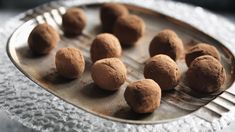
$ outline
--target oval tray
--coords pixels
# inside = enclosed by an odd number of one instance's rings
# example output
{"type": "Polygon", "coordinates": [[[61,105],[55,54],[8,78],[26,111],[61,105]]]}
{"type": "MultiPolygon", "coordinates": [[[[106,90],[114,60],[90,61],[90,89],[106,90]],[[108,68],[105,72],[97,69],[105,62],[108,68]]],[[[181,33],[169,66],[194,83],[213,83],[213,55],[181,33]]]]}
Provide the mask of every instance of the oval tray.
{"type": "MultiPolygon", "coordinates": [[[[95,35],[101,32],[99,18],[99,8],[101,1],[99,3],[91,1],[82,2],[74,1],[61,3],[64,5],[69,4],[65,7],[78,6],[84,9],[88,17],[88,25],[85,30],[83,35],[76,38],[70,39],[63,36],[60,29],[61,21],[61,16],[65,11],[64,7],[58,7],[54,9],[48,8],[50,4],[42,6],[44,11],[34,9],[41,12],[31,13],[23,17],[24,23],[14,32],[8,42],[7,50],[8,54],[15,65],[28,77],[43,88],[69,103],[85,110],[95,115],[116,121],[139,124],[148,124],[168,122],[174,119],[181,120],[187,118],[184,116],[189,116],[196,115],[201,118],[211,121],[217,118],[221,118],[222,115],[230,110],[232,106],[231,96],[232,98],[234,93],[227,91],[219,96],[220,92],[205,96],[195,93],[185,86],[183,81],[176,87],[174,91],[163,93],[161,107],[152,114],[150,115],[138,115],[133,113],[126,104],[123,98],[123,92],[127,84],[132,81],[143,78],[142,74],[144,62],[149,58],[148,51],[148,45],[153,36],[163,29],[168,28],[175,30],[183,40],[186,49],[198,42],[204,42],[211,43],[219,49],[222,58],[222,62],[227,72],[227,81],[223,88],[226,89],[231,89],[234,79],[234,58],[233,53],[229,51],[230,47],[224,43],[220,42],[209,35],[190,25],[164,14],[153,8],[153,5],[150,6],[151,1],[144,4],[140,1],[131,2],[129,1],[117,1],[124,3],[130,9],[132,13],[137,14],[145,20],[147,30],[144,37],[139,41],[135,47],[127,49],[123,49],[123,55],[122,59],[127,66],[128,70],[128,77],[127,81],[119,91],[114,93],[110,93],[102,91],[94,86],[90,77],[89,70],[91,63],[89,57],[89,46],[95,35]],[[68,46],[80,48],[83,52],[87,61],[86,62],[86,70],[82,78],[72,81],[63,81],[57,74],[54,67],[54,57],[55,53],[59,48],[68,46]],[[52,53],[47,56],[37,57],[32,56],[27,46],[27,37],[34,26],[39,23],[43,23],[45,22],[49,23],[61,32],[61,40],[56,49],[53,50],[52,53]]],[[[186,72],[187,68],[184,63],[184,59],[182,58],[177,62],[182,72],[186,72]]]]}

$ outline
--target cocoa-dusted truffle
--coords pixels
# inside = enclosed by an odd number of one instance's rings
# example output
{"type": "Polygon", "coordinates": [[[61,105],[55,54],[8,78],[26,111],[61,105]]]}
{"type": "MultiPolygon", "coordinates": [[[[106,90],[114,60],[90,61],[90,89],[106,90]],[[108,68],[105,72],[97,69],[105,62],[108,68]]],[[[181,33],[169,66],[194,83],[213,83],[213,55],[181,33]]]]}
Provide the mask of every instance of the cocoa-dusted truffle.
{"type": "Polygon", "coordinates": [[[80,35],[82,32],[86,25],[86,16],[83,10],[79,8],[71,8],[66,11],[66,12],[62,17],[62,23],[63,29],[65,34],[69,36],[73,36],[80,35]]]}
{"type": "Polygon", "coordinates": [[[95,39],[94,39],[92,43],[90,52],[91,54],[91,58],[93,62],[97,61],[97,60],[105,58],[120,57],[121,55],[122,50],[118,39],[113,35],[108,33],[102,33],[104,34],[97,35],[95,39]]]}
{"type": "Polygon", "coordinates": [[[120,4],[116,3],[107,3],[102,6],[100,11],[100,15],[102,26],[104,32],[111,32],[109,33],[113,32],[114,23],[116,22],[117,18],[121,16],[129,14],[128,13],[128,9],[124,6],[120,4]]]}
{"type": "Polygon", "coordinates": [[[170,56],[173,60],[177,60],[178,59],[182,56],[183,52],[183,45],[182,41],[175,32],[169,29],[165,29],[155,36],[152,40],[149,47],[149,52],[151,57],[156,55],[159,54],[164,54],[170,56]]]}
{"type": "Polygon", "coordinates": [[[116,22],[114,26],[114,35],[118,38],[122,45],[126,46],[130,46],[135,44],[143,35],[145,30],[145,24],[143,20],[139,17],[135,15],[124,15],[126,16],[119,17],[116,22]]]}
{"type": "Polygon", "coordinates": [[[159,84],[162,90],[168,90],[172,89],[177,85],[178,85],[180,77],[181,74],[177,65],[170,57],[166,55],[161,54],[153,57],[147,62],[144,68],[144,74],[145,78],[153,79],[153,80],[159,84]]]}
{"type": "Polygon", "coordinates": [[[91,72],[92,79],[93,79],[95,84],[99,86],[101,88],[106,90],[113,91],[118,90],[121,85],[125,82],[126,78],[127,71],[125,66],[122,61],[117,58],[105,58],[107,59],[102,59],[95,62],[92,67],[91,72]]]}
{"type": "Polygon", "coordinates": [[[220,87],[224,84],[226,77],[225,71],[223,67],[218,60],[213,57],[209,55],[205,55],[203,56],[197,57],[197,58],[193,60],[186,74],[187,76],[187,82],[189,87],[196,91],[204,93],[209,93],[214,92],[220,89],[220,87]]]}
{"type": "Polygon", "coordinates": [[[218,60],[220,61],[220,56],[218,51],[214,46],[204,43],[200,43],[194,46],[189,49],[185,56],[186,63],[188,67],[189,67],[192,61],[196,58],[203,55],[210,55],[214,57],[218,60]]]}
{"type": "Polygon", "coordinates": [[[57,44],[60,38],[58,32],[51,26],[45,23],[44,24],[40,24],[35,27],[30,34],[28,39],[28,43],[29,47],[33,52],[33,53],[38,54],[48,54],[57,44]]]}
{"type": "Polygon", "coordinates": [[[154,110],[160,106],[161,94],[161,90],[158,84],[151,79],[145,79],[134,82],[128,85],[125,91],[124,96],[127,103],[136,113],[149,113],[154,112],[154,110]]]}
{"type": "Polygon", "coordinates": [[[63,48],[58,51],[57,51],[55,59],[56,68],[58,73],[62,76],[69,79],[73,79],[79,77],[84,71],[85,67],[85,63],[82,52],[79,49],[75,48],[63,48]]]}

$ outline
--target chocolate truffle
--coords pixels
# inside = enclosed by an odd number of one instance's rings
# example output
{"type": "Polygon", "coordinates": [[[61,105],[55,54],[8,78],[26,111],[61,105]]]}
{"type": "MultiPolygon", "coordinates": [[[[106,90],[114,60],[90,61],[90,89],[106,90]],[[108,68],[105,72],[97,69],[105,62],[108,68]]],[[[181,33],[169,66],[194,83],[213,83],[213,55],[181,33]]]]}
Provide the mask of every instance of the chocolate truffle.
{"type": "Polygon", "coordinates": [[[139,17],[135,15],[126,15],[119,17],[116,22],[114,26],[114,35],[118,38],[122,45],[127,46],[131,46],[135,44],[143,35],[145,30],[145,25],[143,20],[139,17]]]}
{"type": "Polygon", "coordinates": [[[60,38],[58,32],[51,26],[45,23],[44,24],[40,24],[35,27],[30,34],[28,39],[28,43],[29,47],[33,52],[33,53],[41,55],[42,54],[48,54],[57,44],[60,38]]]}
{"type": "Polygon", "coordinates": [[[203,55],[210,55],[216,58],[216,59],[220,61],[220,56],[218,51],[214,46],[204,43],[200,43],[196,45],[189,49],[185,57],[186,63],[188,67],[189,67],[192,61],[196,58],[203,55]]]}
{"type": "Polygon", "coordinates": [[[96,37],[93,41],[92,43],[90,52],[92,61],[94,62],[101,59],[106,58],[120,57],[121,55],[122,50],[118,39],[113,35],[108,33],[104,33],[97,36],[96,37]]]}
{"type": "Polygon", "coordinates": [[[66,12],[62,17],[62,26],[65,34],[69,36],[73,36],[80,35],[85,27],[86,25],[86,16],[83,10],[79,8],[71,8],[66,11],[66,12]]]}
{"type": "Polygon", "coordinates": [[[150,56],[152,57],[158,54],[164,54],[170,56],[173,60],[177,60],[178,59],[182,56],[184,47],[182,41],[175,32],[169,29],[166,29],[162,31],[153,38],[150,44],[149,49],[150,56]]]}
{"type": "Polygon", "coordinates": [[[107,3],[102,6],[100,11],[100,15],[102,26],[104,32],[111,32],[109,33],[113,32],[114,23],[116,22],[117,18],[121,16],[129,14],[128,13],[128,9],[124,6],[120,4],[116,3],[107,3]]]}
{"type": "Polygon", "coordinates": [[[190,88],[196,91],[203,93],[209,93],[214,92],[220,89],[220,87],[224,84],[226,77],[225,71],[223,67],[218,60],[213,57],[209,55],[205,55],[203,56],[197,57],[197,58],[193,60],[186,74],[187,76],[187,83],[190,88]]]}
{"type": "Polygon", "coordinates": [[[145,78],[153,79],[153,80],[159,84],[162,90],[169,90],[174,88],[179,83],[180,77],[181,74],[177,65],[169,56],[161,54],[160,54],[153,57],[149,60],[147,62],[144,68],[144,74],[145,78]]]}
{"type": "Polygon", "coordinates": [[[122,61],[117,58],[105,58],[107,59],[102,59],[95,62],[92,67],[91,72],[92,79],[93,79],[95,84],[99,86],[101,88],[106,90],[113,91],[118,90],[121,85],[125,82],[126,78],[127,71],[125,66],[122,61]]]}
{"type": "Polygon", "coordinates": [[[78,77],[84,72],[85,66],[85,62],[82,53],[79,49],[75,48],[63,48],[58,51],[57,51],[55,59],[56,68],[58,73],[62,76],[69,79],[73,79],[78,77]]]}
{"type": "Polygon", "coordinates": [[[132,109],[134,111],[137,113],[149,113],[154,112],[154,110],[160,106],[161,94],[161,90],[158,84],[151,79],[145,79],[134,82],[128,85],[125,91],[124,96],[127,103],[132,109]]]}

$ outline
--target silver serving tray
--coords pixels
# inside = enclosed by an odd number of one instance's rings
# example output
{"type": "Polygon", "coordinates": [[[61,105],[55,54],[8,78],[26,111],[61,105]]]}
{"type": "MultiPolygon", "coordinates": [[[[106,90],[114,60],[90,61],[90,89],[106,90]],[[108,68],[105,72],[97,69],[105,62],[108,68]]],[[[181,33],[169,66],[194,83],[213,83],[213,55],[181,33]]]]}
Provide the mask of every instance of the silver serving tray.
{"type": "MultiPolygon", "coordinates": [[[[235,68],[234,53],[230,44],[218,41],[210,35],[195,27],[182,21],[169,16],[174,16],[174,13],[168,16],[163,13],[164,8],[169,9],[174,8],[178,5],[172,3],[152,1],[147,2],[139,1],[124,1],[120,0],[116,1],[125,4],[130,9],[132,13],[137,14],[145,20],[146,26],[146,31],[145,35],[138,43],[135,47],[127,49],[123,49],[123,55],[122,59],[127,66],[128,70],[128,78],[126,82],[118,92],[111,93],[98,89],[93,83],[90,77],[89,70],[91,63],[89,57],[89,46],[95,35],[101,32],[99,16],[99,5],[110,0],[106,0],[96,1],[91,0],[87,1],[69,1],[57,2],[45,5],[27,12],[19,20],[25,22],[17,28],[9,39],[7,45],[7,53],[11,60],[22,73],[34,82],[46,90],[68,103],[80,108],[80,109],[75,110],[69,107],[68,110],[61,110],[66,114],[76,110],[80,118],[76,118],[76,121],[87,123],[86,117],[90,118],[88,121],[98,120],[100,124],[104,124],[115,121],[115,125],[102,126],[106,128],[118,127],[115,129],[126,129],[127,127],[120,124],[117,122],[138,124],[137,126],[131,125],[127,126],[133,129],[137,129],[137,127],[144,128],[150,126],[156,128],[162,127],[156,124],[163,123],[176,122],[177,128],[179,128],[180,121],[191,119],[190,127],[196,120],[201,127],[204,124],[209,129],[208,123],[219,119],[229,112],[234,110],[235,103],[234,88],[234,66],[235,68]],[[148,46],[153,36],[166,27],[175,30],[183,40],[186,49],[198,42],[204,42],[211,43],[219,49],[222,59],[222,63],[226,70],[227,74],[226,84],[221,88],[225,90],[209,95],[203,95],[194,92],[184,85],[184,78],[181,82],[173,91],[164,93],[162,99],[160,108],[152,114],[144,115],[139,115],[132,112],[124,100],[123,93],[127,84],[138,79],[144,78],[142,74],[144,63],[149,57],[148,52],[148,46]],[[86,59],[86,71],[82,77],[73,81],[67,81],[60,78],[57,74],[55,69],[54,60],[55,53],[59,48],[68,46],[80,48],[83,52],[86,59]],[[49,23],[61,33],[61,40],[55,49],[48,56],[36,57],[32,56],[27,46],[27,39],[29,34],[35,25],[46,22],[49,23]],[[61,16],[65,11],[65,9],[72,6],[78,6],[84,9],[88,17],[88,25],[82,35],[73,39],[64,37],[61,28],[61,16]],[[87,113],[81,112],[81,108],[87,112],[92,113],[95,117],[91,116],[87,113]],[[153,124],[144,126],[140,124],[153,124]],[[100,119],[102,117],[109,120],[100,119]],[[155,8],[159,5],[159,9],[155,8]]],[[[65,106],[61,101],[52,100],[52,98],[43,92],[35,97],[43,99],[43,102],[50,102],[54,106],[55,102],[59,102],[65,106]]],[[[188,69],[182,57],[177,63],[183,73],[188,69]]],[[[28,89],[29,93],[27,97],[32,93],[32,101],[34,101],[35,92],[40,90],[32,89],[28,89]]],[[[186,16],[190,13],[183,13],[186,9],[183,5],[179,4],[185,10],[179,11],[183,14],[175,14],[175,16],[186,16]]],[[[20,84],[20,79],[16,79],[16,82],[11,82],[22,86],[25,81],[20,84]]],[[[22,116],[22,112],[15,111],[11,111],[22,116]]],[[[82,128],[80,129],[95,130],[92,128],[82,128]]],[[[44,118],[50,120],[49,115],[44,118]]],[[[39,105],[43,103],[38,99],[39,105]]],[[[172,124],[166,124],[166,126],[172,126],[172,124]]],[[[41,125],[33,123],[34,126],[41,125]]],[[[57,120],[52,118],[52,122],[57,120]]],[[[91,122],[90,126],[95,126],[91,122]]],[[[11,110],[17,110],[17,107],[11,110]]],[[[33,115],[37,117],[41,115],[33,115]]],[[[42,111],[44,109],[38,108],[42,111]]],[[[63,114],[61,118],[65,117],[63,114]]],[[[26,118],[25,116],[20,118],[26,118]]]]}
{"type": "Polygon", "coordinates": [[[93,82],[90,75],[91,62],[89,52],[92,41],[96,35],[102,32],[99,16],[99,11],[101,4],[85,4],[78,7],[83,8],[88,18],[87,22],[88,22],[83,34],[75,38],[68,38],[64,36],[61,27],[61,15],[67,10],[63,7],[49,11],[26,22],[15,31],[9,41],[7,48],[8,54],[12,61],[22,73],[46,90],[50,92],[69,103],[70,103],[93,114],[116,121],[145,124],[152,123],[159,123],[183,117],[193,113],[210,102],[222,92],[220,90],[219,92],[207,95],[203,95],[195,92],[185,85],[185,79],[184,75],[187,70],[185,63],[184,57],[183,57],[177,61],[183,76],[179,85],[173,91],[163,92],[162,97],[161,106],[151,114],[145,114],[143,115],[134,113],[126,103],[123,95],[125,88],[129,83],[143,78],[143,70],[144,64],[149,58],[148,48],[150,42],[155,35],[162,30],[168,28],[174,30],[183,39],[185,50],[199,42],[205,42],[216,46],[220,53],[221,57],[221,61],[226,70],[227,76],[225,84],[222,88],[224,90],[229,88],[234,81],[235,77],[234,70],[235,66],[234,65],[235,62],[234,57],[230,51],[222,43],[197,29],[179,20],[174,19],[168,16],[152,10],[138,6],[126,4],[131,13],[136,14],[144,19],[146,26],[146,31],[144,35],[133,48],[123,48],[122,60],[126,64],[128,71],[128,77],[125,84],[116,92],[109,92],[99,89],[93,82]],[[86,61],[86,66],[84,74],[78,79],[72,80],[66,80],[58,75],[55,68],[55,60],[54,60],[56,51],[63,47],[75,47],[82,50],[86,61]],[[61,40],[53,51],[49,55],[41,56],[34,56],[28,48],[27,41],[29,34],[38,23],[44,23],[46,22],[56,28],[60,34],[61,40]]]}

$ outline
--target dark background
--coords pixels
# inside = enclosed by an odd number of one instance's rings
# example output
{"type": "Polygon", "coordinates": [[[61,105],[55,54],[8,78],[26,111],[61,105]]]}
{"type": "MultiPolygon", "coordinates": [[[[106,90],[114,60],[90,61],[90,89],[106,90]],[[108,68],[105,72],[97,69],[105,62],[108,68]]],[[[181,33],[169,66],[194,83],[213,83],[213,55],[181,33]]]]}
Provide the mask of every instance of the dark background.
{"type": "MultiPolygon", "coordinates": [[[[178,1],[195,5],[199,6],[215,11],[222,11],[231,12],[235,12],[235,0],[175,0],[173,1],[178,1]]],[[[32,8],[36,6],[49,1],[54,1],[52,0],[0,0],[0,8],[3,9],[9,8],[12,9],[25,9],[32,8]]]]}
{"type": "Polygon", "coordinates": [[[176,0],[174,1],[178,1],[191,4],[199,6],[215,11],[231,12],[235,13],[235,0],[176,0]]]}

